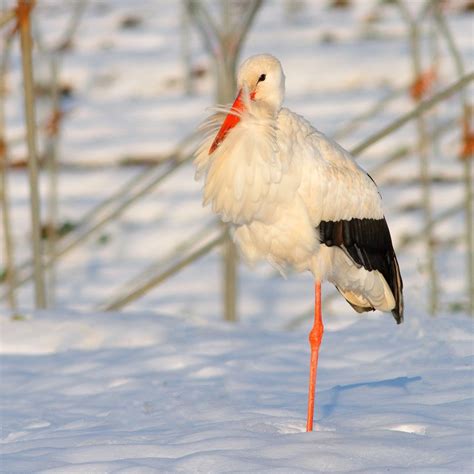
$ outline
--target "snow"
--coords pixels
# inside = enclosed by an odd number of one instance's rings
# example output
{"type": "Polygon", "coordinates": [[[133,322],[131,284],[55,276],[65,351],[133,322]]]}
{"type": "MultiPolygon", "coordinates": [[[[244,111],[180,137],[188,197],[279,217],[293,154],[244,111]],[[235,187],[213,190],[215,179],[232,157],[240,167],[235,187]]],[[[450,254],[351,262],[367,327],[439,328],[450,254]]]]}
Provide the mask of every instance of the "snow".
{"type": "MultiPolygon", "coordinates": [[[[357,315],[329,284],[323,287],[325,333],[320,356],[314,433],[305,433],[309,349],[307,337],[311,322],[312,283],[310,275],[290,275],[286,281],[265,264],[251,269],[239,264],[239,324],[222,323],[220,252],[215,250],[118,313],[102,313],[97,308],[122,292],[125,284],[168,254],[177,245],[214,221],[209,210],[201,207],[200,184],[194,181],[192,165],[186,164],[151,193],[61,260],[56,270],[55,310],[33,311],[32,285],[24,285],[17,295],[23,320],[12,320],[4,302],[0,306],[1,402],[0,473],[58,472],[62,473],[231,472],[344,472],[471,473],[474,469],[473,326],[466,314],[464,219],[460,212],[437,227],[437,268],[443,276],[439,291],[440,315],[427,316],[427,259],[422,243],[403,247],[404,238],[421,229],[419,164],[414,154],[372,175],[379,184],[405,284],[406,322],[398,327],[388,314],[357,315]]],[[[72,48],[61,57],[61,79],[73,89],[59,144],[59,157],[66,166],[59,176],[60,220],[75,222],[135,176],[142,169],[115,166],[126,157],[164,156],[196,128],[213,102],[213,82],[209,72],[195,81],[193,95],[183,92],[183,69],[180,59],[180,19],[175,2],[102,0],[89,2],[72,48]],[[142,19],[135,29],[120,28],[120,22],[129,14],[142,19]]],[[[376,2],[359,1],[352,9],[331,11],[321,2],[306,2],[309,6],[290,19],[284,14],[285,2],[267,1],[257,16],[241,56],[270,51],[281,59],[287,78],[286,105],[310,120],[319,129],[331,136],[392,91],[409,84],[412,72],[404,26],[393,8],[385,6],[383,18],[372,26],[362,22],[376,2]]],[[[444,137],[430,159],[430,168],[444,179],[432,188],[436,215],[463,199],[462,168],[454,154],[459,146],[459,130],[454,130],[444,137]]],[[[16,263],[24,262],[31,254],[27,175],[23,170],[13,170],[9,176],[16,263]]],[[[18,43],[14,43],[6,101],[6,130],[13,159],[24,158],[21,80],[18,43]]],[[[404,93],[378,114],[338,140],[348,150],[414,105],[404,93]]],[[[48,45],[58,39],[71,13],[70,2],[37,1],[38,22],[48,45]]],[[[410,124],[368,150],[358,160],[369,172],[399,147],[414,144],[414,126],[410,124]]],[[[473,64],[472,17],[447,9],[447,15],[467,65],[473,64]]],[[[430,114],[430,125],[459,119],[459,97],[453,97],[430,114]]],[[[456,77],[444,44],[439,44],[442,63],[437,89],[447,85],[456,77]]],[[[210,63],[194,30],[190,42],[194,66],[208,70],[210,63]]],[[[45,82],[49,74],[45,59],[36,51],[36,77],[45,82]]],[[[48,114],[48,103],[39,102],[38,117],[41,123],[48,114]]],[[[42,176],[42,191],[45,198],[48,180],[42,176]]]]}
{"type": "Polygon", "coordinates": [[[269,331],[245,323],[234,327],[226,324],[144,312],[108,314],[63,311],[34,312],[24,322],[2,317],[2,472],[243,472],[470,472],[472,465],[472,373],[473,335],[471,322],[465,317],[436,318],[410,317],[404,325],[397,326],[389,316],[351,317],[351,324],[341,329],[326,330],[321,351],[316,403],[315,432],[304,433],[309,349],[305,332],[269,331]]]}

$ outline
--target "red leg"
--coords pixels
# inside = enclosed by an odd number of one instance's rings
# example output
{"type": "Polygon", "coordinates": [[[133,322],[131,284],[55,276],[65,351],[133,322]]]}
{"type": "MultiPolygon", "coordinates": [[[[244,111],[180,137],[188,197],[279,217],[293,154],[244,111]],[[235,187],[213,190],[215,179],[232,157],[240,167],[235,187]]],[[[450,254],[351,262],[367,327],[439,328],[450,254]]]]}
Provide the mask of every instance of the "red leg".
{"type": "Polygon", "coordinates": [[[321,283],[316,280],[315,287],[315,301],[314,324],[309,334],[309,339],[311,350],[310,368],[309,387],[308,402],[307,423],[306,430],[307,432],[312,431],[313,427],[314,408],[314,404],[317,370],[319,349],[321,342],[324,329],[322,320],[321,307],[321,283]]]}

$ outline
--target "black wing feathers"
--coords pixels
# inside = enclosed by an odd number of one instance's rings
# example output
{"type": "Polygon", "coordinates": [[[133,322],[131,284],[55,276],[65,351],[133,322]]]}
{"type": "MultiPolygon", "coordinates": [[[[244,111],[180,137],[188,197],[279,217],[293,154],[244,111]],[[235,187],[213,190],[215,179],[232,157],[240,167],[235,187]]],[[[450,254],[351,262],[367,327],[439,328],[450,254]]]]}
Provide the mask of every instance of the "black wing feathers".
{"type": "Polygon", "coordinates": [[[403,302],[402,291],[403,285],[399,270],[398,264],[392,243],[389,229],[385,219],[374,219],[364,218],[357,219],[334,221],[321,221],[319,226],[321,243],[330,246],[337,246],[345,249],[355,263],[370,271],[377,270],[382,274],[390,287],[395,298],[396,304],[392,313],[398,324],[403,320],[403,302]]]}

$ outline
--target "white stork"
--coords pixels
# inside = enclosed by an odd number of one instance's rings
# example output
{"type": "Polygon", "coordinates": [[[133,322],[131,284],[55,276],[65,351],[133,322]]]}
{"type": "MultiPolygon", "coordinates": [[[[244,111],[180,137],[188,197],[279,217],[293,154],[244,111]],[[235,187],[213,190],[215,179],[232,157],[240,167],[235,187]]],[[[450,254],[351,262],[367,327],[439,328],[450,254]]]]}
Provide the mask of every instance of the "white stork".
{"type": "Polygon", "coordinates": [[[234,238],[247,261],[252,262],[263,258],[282,271],[287,267],[300,271],[310,270],[315,280],[315,305],[314,324],[309,334],[311,351],[307,422],[307,431],[312,431],[318,354],[323,332],[321,309],[321,281],[329,280],[357,312],[379,310],[392,313],[398,324],[403,320],[402,280],[376,184],[342,147],[311,126],[304,118],[283,107],[285,78],[280,62],[270,54],[251,56],[241,65],[238,75],[238,95],[231,108],[221,109],[207,120],[205,137],[195,156],[196,178],[204,176],[203,205],[211,204],[214,212],[235,227],[234,238]],[[223,121],[222,111],[227,114],[223,121]]]}

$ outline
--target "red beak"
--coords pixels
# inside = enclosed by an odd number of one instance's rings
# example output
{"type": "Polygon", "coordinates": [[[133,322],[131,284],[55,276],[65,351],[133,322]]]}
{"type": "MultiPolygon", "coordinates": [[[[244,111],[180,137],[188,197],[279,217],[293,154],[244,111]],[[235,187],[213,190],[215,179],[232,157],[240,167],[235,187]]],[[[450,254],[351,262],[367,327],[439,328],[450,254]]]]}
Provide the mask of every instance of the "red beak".
{"type": "MultiPolygon", "coordinates": [[[[237,125],[240,120],[238,113],[244,110],[245,106],[242,99],[242,90],[240,90],[233,104],[229,113],[226,117],[209,150],[209,154],[212,154],[220,144],[225,138],[227,134],[231,129],[237,125]]],[[[254,97],[255,93],[250,94],[251,99],[255,98],[254,97]]]]}

